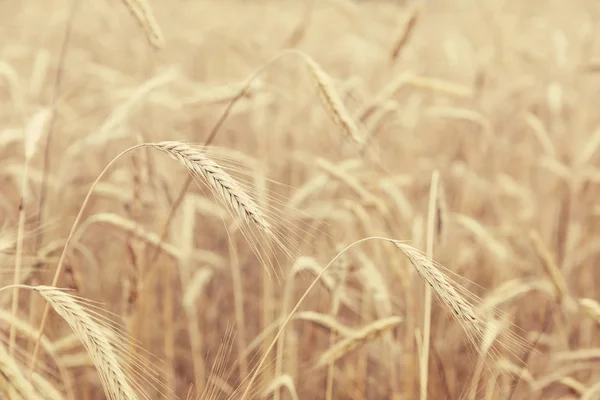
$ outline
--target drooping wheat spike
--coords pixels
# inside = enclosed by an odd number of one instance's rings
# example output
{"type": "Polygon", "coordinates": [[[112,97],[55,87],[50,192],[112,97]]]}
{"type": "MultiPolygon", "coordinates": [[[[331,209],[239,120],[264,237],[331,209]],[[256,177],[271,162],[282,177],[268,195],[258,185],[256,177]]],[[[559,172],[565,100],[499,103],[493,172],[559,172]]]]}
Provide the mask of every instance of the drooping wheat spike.
{"type": "Polygon", "coordinates": [[[164,141],[166,142],[149,143],[145,146],[153,147],[166,153],[184,165],[190,172],[193,176],[205,178],[214,194],[222,201],[236,214],[245,221],[254,223],[263,231],[268,234],[272,233],[271,226],[254,200],[249,196],[235,179],[227,173],[215,162],[198,149],[184,143],[175,141],[164,141]]]}
{"type": "Polygon", "coordinates": [[[126,375],[113,347],[105,335],[105,331],[75,299],[65,292],[50,286],[36,286],[34,288],[68,324],[81,341],[98,372],[102,385],[107,396],[111,400],[139,400],[140,398],[133,389],[129,379],[126,375]]]}
{"type": "Polygon", "coordinates": [[[475,325],[478,320],[476,311],[472,305],[460,295],[449,279],[444,273],[434,266],[432,262],[420,252],[411,246],[397,241],[392,241],[407,257],[418,273],[427,283],[442,302],[449,307],[453,314],[462,322],[467,322],[467,327],[475,325]]]}
{"type": "Polygon", "coordinates": [[[299,396],[296,389],[293,378],[289,374],[285,374],[277,377],[264,389],[263,394],[265,398],[268,398],[271,393],[274,393],[283,387],[287,389],[290,396],[292,400],[299,400],[299,396]]]}
{"type": "Polygon", "coordinates": [[[164,38],[161,30],[157,23],[151,8],[147,1],[148,0],[123,0],[123,1],[130,12],[144,31],[149,42],[154,47],[159,49],[164,46],[164,38]]]}
{"type": "Polygon", "coordinates": [[[394,316],[376,321],[359,330],[355,335],[343,339],[337,343],[323,354],[318,361],[317,366],[324,366],[343,357],[368,342],[373,340],[384,333],[386,331],[398,325],[402,322],[402,318],[394,316]]]}

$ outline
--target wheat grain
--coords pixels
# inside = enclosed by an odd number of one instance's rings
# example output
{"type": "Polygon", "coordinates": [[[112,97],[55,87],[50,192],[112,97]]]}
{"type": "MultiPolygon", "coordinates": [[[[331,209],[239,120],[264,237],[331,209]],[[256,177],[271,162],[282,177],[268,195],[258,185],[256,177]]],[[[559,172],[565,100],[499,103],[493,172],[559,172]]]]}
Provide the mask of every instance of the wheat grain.
{"type": "Polygon", "coordinates": [[[264,397],[268,398],[271,393],[277,393],[281,387],[285,387],[288,391],[292,400],[300,400],[296,390],[293,378],[289,375],[281,375],[276,378],[267,386],[263,392],[264,397]]]}
{"type": "Polygon", "coordinates": [[[337,321],[333,316],[316,312],[310,311],[306,311],[300,312],[294,315],[294,319],[305,321],[309,321],[316,325],[321,326],[327,328],[330,332],[334,332],[344,337],[356,336],[358,334],[357,331],[346,326],[337,321]]]}

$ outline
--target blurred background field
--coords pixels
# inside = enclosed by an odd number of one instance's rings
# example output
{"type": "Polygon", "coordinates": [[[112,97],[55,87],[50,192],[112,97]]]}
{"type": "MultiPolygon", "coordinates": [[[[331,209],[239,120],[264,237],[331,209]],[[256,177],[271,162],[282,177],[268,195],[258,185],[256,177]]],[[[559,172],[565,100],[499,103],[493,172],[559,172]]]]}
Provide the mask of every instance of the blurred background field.
{"type": "MultiPolygon", "coordinates": [[[[168,140],[202,144],[249,77],[285,49],[298,49],[313,59],[329,77],[362,136],[368,138],[367,151],[359,151],[327,113],[307,65],[297,53],[287,52],[261,72],[233,108],[212,142],[225,160],[245,163],[240,172],[261,204],[287,220],[284,232],[304,238],[293,254],[266,254],[262,264],[247,239],[228,225],[232,222],[209,191],[193,183],[169,220],[169,214],[188,176],[186,170],[163,154],[142,149],[119,159],[96,188],[71,247],[59,284],[122,318],[124,329],[141,347],[157,357],[167,398],[236,398],[274,336],[277,322],[288,313],[320,270],[344,247],[368,235],[401,239],[426,252],[431,174],[440,173],[432,257],[454,274],[454,279],[481,299],[479,306],[501,308],[515,332],[535,344],[536,351],[516,354],[471,343],[462,326],[437,302],[433,302],[427,375],[427,399],[600,399],[600,289],[600,190],[600,80],[599,3],[594,1],[436,0],[418,2],[329,0],[279,1],[149,1],[165,44],[155,49],[123,1],[0,1],[0,254],[3,286],[12,283],[23,169],[23,131],[44,107],[52,112],[27,174],[26,235],[23,244],[24,284],[50,284],[62,247],[85,195],[100,172],[117,154],[136,143],[168,140]],[[168,230],[160,253],[155,248],[168,220],[168,230]]],[[[307,297],[262,369],[253,391],[255,398],[299,399],[420,399],[425,285],[406,258],[389,243],[374,241],[358,244],[337,261],[307,297]],[[317,321],[315,315],[327,316],[353,333],[377,321],[398,316],[402,321],[326,367],[316,367],[321,356],[345,335],[317,321]]],[[[70,388],[57,373],[56,361],[42,351],[40,373],[65,398],[106,399],[94,366],[68,326],[53,313],[44,332],[76,386],[70,388]]],[[[45,303],[38,295],[21,291],[18,318],[37,329],[45,303]]],[[[26,369],[35,340],[19,333],[16,360],[26,369]]],[[[0,292],[5,311],[10,312],[10,291],[0,292]]],[[[162,398],[150,384],[144,384],[151,398],[162,398]]],[[[8,339],[9,324],[2,318],[2,330],[8,339]]]]}

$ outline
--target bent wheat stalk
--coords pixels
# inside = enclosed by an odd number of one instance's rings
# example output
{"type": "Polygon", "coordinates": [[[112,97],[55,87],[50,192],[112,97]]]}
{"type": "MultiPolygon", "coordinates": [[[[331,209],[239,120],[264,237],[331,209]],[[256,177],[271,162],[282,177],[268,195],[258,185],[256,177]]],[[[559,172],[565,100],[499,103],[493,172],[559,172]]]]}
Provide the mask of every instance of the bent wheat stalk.
{"type": "MultiPolygon", "coordinates": [[[[365,135],[361,133],[357,124],[350,115],[341,98],[336,91],[328,74],[307,54],[297,49],[287,49],[274,56],[251,75],[247,79],[238,92],[230,101],[211,130],[204,143],[205,147],[210,145],[213,141],[228,117],[236,103],[240,101],[250,90],[255,80],[272,65],[284,56],[291,55],[299,56],[308,68],[311,76],[316,83],[325,109],[332,120],[339,126],[345,137],[354,143],[359,149],[363,150],[366,144],[365,135]]],[[[179,208],[183,200],[184,193],[188,190],[192,177],[188,177],[181,188],[177,197],[170,210],[161,235],[161,240],[164,240],[167,231],[177,208],[179,208]]],[[[152,258],[156,259],[158,252],[152,258]]]]}
{"type": "MultiPolygon", "coordinates": [[[[415,248],[399,241],[384,237],[367,237],[354,242],[343,249],[321,270],[319,274],[311,283],[281,324],[278,331],[270,345],[266,350],[250,378],[247,386],[241,397],[242,400],[248,399],[252,386],[271,352],[282,333],[308,295],[336,260],[351,248],[366,241],[379,240],[390,242],[400,249],[409,260],[418,273],[431,288],[433,292],[445,306],[449,308],[472,341],[481,340],[485,334],[486,320],[484,316],[479,316],[474,306],[464,297],[459,293],[458,284],[454,283],[448,276],[437,267],[435,263],[415,248]]],[[[519,337],[509,335],[506,339],[513,342],[508,344],[525,345],[524,340],[519,337]]]]}
{"type": "MultiPolygon", "coordinates": [[[[130,147],[119,154],[109,162],[96,179],[88,191],[67,238],[56,269],[52,282],[50,286],[56,287],[63,268],[67,252],[74,235],[75,231],[81,220],[94,188],[110,168],[123,156],[137,149],[144,147],[151,147],[166,153],[184,165],[194,177],[200,177],[204,178],[214,195],[245,222],[251,222],[255,224],[265,233],[274,239],[278,246],[284,246],[273,232],[265,216],[253,200],[233,178],[219,167],[217,163],[212,160],[199,150],[181,142],[169,141],[156,143],[143,143],[130,147]]],[[[40,324],[39,333],[33,350],[28,373],[32,375],[39,350],[40,341],[43,333],[49,312],[49,304],[46,304],[40,324]]]]}

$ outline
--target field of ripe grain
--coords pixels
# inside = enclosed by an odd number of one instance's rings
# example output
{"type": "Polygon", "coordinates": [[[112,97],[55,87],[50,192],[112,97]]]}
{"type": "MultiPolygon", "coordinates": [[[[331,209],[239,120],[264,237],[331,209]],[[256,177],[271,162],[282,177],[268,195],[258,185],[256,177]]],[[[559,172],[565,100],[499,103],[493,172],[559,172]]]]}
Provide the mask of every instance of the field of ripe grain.
{"type": "Polygon", "coordinates": [[[0,1],[0,398],[10,400],[252,399],[451,400],[600,399],[600,40],[600,4],[592,0],[473,1],[231,0],[144,1],[0,1]]]}

